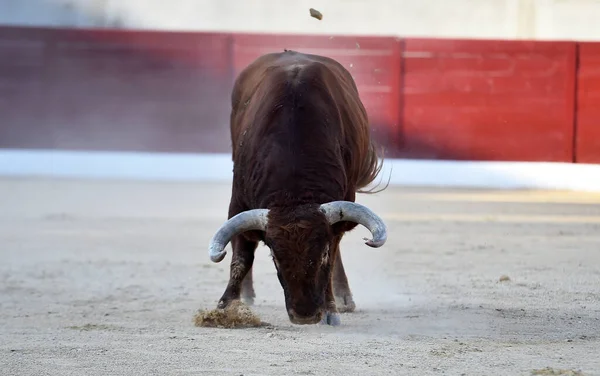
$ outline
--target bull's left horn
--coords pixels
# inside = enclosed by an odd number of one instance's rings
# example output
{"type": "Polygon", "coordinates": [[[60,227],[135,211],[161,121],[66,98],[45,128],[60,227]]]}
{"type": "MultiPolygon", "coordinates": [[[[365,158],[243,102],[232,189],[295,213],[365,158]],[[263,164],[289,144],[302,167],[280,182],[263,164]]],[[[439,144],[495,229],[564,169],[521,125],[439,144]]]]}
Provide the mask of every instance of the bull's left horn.
{"type": "Polygon", "coordinates": [[[234,236],[243,232],[253,230],[266,230],[268,219],[268,209],[253,209],[238,214],[232,217],[221,226],[210,241],[209,246],[209,254],[211,261],[217,263],[223,260],[227,252],[224,249],[234,236]]]}
{"type": "Polygon", "coordinates": [[[364,243],[375,248],[380,247],[387,241],[387,231],[386,226],[382,219],[367,207],[350,201],[334,201],[320,205],[320,209],[326,216],[330,224],[333,224],[342,221],[354,222],[365,226],[371,233],[373,238],[364,243]]]}

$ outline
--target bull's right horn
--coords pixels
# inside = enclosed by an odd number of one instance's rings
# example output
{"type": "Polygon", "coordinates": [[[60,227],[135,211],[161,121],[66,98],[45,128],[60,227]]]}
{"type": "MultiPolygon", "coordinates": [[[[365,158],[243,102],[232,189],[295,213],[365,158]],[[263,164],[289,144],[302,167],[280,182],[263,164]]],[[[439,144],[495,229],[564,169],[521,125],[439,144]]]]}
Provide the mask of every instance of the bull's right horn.
{"type": "Polygon", "coordinates": [[[267,226],[269,209],[253,209],[238,214],[232,217],[223,224],[214,235],[209,244],[209,256],[212,262],[218,263],[223,260],[227,252],[224,249],[234,236],[243,232],[253,230],[258,230],[265,231],[267,226]]]}
{"type": "Polygon", "coordinates": [[[386,226],[381,218],[368,208],[355,202],[345,201],[334,201],[320,205],[320,210],[324,213],[330,224],[334,224],[341,221],[348,221],[357,223],[366,227],[373,234],[373,240],[365,239],[368,246],[376,248],[381,246],[387,241],[387,231],[386,226]]]}

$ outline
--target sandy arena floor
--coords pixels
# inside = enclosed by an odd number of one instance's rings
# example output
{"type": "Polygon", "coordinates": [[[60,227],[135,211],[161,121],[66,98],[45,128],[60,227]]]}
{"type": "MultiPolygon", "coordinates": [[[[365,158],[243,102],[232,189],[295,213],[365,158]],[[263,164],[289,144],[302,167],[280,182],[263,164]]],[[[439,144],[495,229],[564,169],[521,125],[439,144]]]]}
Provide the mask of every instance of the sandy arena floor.
{"type": "Polygon", "coordinates": [[[388,243],[381,249],[369,249],[360,239],[369,232],[361,227],[344,238],[342,252],[358,312],[342,315],[342,327],[296,326],[289,322],[284,308],[283,294],[265,246],[260,246],[255,264],[256,304],[252,309],[272,326],[252,329],[212,329],[195,327],[191,321],[198,308],[214,308],[227,282],[230,253],[222,264],[212,264],[205,249],[212,232],[225,220],[230,190],[229,185],[92,182],[0,179],[0,375],[424,375],[435,374],[462,375],[600,374],[600,194],[428,190],[391,188],[382,194],[358,199],[386,218],[389,228],[388,243]],[[499,282],[501,275],[507,275],[511,280],[499,282]]]}

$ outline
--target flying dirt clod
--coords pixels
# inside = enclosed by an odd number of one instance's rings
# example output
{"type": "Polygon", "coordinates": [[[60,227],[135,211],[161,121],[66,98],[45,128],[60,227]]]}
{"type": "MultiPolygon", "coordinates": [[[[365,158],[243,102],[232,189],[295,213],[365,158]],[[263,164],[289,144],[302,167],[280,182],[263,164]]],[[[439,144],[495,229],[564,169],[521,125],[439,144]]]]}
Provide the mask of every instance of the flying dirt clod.
{"type": "Polygon", "coordinates": [[[319,20],[322,20],[323,16],[322,13],[317,10],[313,9],[315,8],[311,8],[309,9],[310,13],[310,16],[319,20]]]}

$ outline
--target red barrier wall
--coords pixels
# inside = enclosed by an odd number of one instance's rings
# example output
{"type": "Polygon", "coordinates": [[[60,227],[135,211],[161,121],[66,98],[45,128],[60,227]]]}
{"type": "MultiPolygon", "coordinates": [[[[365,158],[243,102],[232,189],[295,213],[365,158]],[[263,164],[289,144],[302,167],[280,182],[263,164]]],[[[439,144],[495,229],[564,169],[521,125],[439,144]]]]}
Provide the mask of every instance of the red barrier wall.
{"type": "Polygon", "coordinates": [[[600,97],[600,47],[592,42],[579,45],[573,42],[536,42],[410,39],[363,37],[147,32],[0,27],[0,147],[186,152],[228,152],[230,148],[228,127],[231,89],[235,75],[253,59],[266,52],[290,49],[327,55],[341,62],[354,76],[371,120],[374,138],[388,149],[388,157],[477,160],[564,161],[600,162],[599,111],[594,105],[600,97]],[[577,71],[577,56],[581,65],[577,71]]]}
{"type": "Polygon", "coordinates": [[[576,128],[576,161],[583,163],[600,163],[600,44],[596,43],[582,43],[579,47],[578,97],[578,114],[576,128]]]}
{"type": "Polygon", "coordinates": [[[575,45],[571,43],[551,43],[503,41],[408,39],[405,44],[404,54],[405,60],[403,123],[403,151],[408,154],[434,159],[446,159],[534,161],[571,161],[573,154],[573,127],[575,84],[575,45]]]}
{"type": "Polygon", "coordinates": [[[231,36],[224,34],[145,32],[11,28],[0,28],[0,147],[60,149],[148,151],[171,152],[221,152],[229,150],[228,115],[231,82],[231,36]]]}

